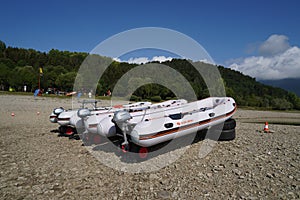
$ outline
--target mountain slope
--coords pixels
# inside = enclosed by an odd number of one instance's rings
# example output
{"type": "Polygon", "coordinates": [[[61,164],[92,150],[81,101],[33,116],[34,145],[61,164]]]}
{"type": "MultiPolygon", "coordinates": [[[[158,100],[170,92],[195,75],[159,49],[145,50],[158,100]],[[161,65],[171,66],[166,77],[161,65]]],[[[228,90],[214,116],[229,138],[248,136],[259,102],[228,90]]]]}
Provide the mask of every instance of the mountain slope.
{"type": "Polygon", "coordinates": [[[284,89],[295,93],[300,97],[300,78],[296,79],[297,78],[290,78],[290,79],[272,80],[261,80],[260,82],[264,84],[269,85],[276,87],[279,87],[284,89]]]}

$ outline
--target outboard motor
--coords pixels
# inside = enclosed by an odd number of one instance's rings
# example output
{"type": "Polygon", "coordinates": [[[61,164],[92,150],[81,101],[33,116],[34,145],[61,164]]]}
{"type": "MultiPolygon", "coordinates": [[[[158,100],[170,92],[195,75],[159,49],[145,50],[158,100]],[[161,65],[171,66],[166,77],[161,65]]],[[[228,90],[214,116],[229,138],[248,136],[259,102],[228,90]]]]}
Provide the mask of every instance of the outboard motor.
{"type": "Polygon", "coordinates": [[[89,109],[86,109],[82,108],[84,109],[79,109],[77,112],[78,117],[83,118],[85,118],[91,115],[91,113],[89,109]]]}
{"type": "Polygon", "coordinates": [[[129,112],[125,111],[118,111],[114,113],[113,119],[112,119],[114,123],[122,123],[126,122],[132,118],[129,112]]]}
{"type": "Polygon", "coordinates": [[[129,144],[127,138],[127,133],[129,130],[128,121],[133,118],[132,117],[129,112],[125,111],[117,111],[116,113],[115,111],[112,121],[113,123],[122,130],[123,138],[124,138],[124,142],[121,144],[124,151],[128,151],[129,149],[129,144]]]}
{"type": "MultiPolygon", "coordinates": [[[[83,128],[84,126],[84,120],[88,118],[87,117],[91,115],[91,114],[90,110],[85,108],[82,108],[77,111],[77,116],[81,118],[82,126],[83,128]]],[[[89,142],[88,132],[86,131],[85,130],[82,134],[82,138],[84,139],[82,139],[84,143],[84,145],[91,145],[90,140],[89,142]]]]}

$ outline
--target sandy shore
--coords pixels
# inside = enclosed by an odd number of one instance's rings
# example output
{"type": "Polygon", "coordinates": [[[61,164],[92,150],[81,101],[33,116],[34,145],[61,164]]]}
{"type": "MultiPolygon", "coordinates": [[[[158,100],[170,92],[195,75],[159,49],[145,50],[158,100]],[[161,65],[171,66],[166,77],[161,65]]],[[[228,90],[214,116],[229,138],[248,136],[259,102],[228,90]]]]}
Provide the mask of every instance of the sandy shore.
{"type": "MultiPolygon", "coordinates": [[[[205,158],[199,158],[199,149],[204,141],[196,142],[176,161],[158,171],[145,173],[133,174],[115,170],[104,165],[92,156],[80,140],[70,140],[65,137],[58,137],[57,133],[50,132],[58,128],[58,124],[51,124],[48,118],[53,108],[61,106],[68,108],[72,107],[71,99],[46,98],[40,97],[36,99],[30,96],[0,95],[0,152],[0,199],[55,199],[59,198],[70,199],[184,199],[300,199],[300,171],[300,144],[300,127],[287,124],[299,124],[300,118],[300,112],[286,112],[238,110],[234,117],[237,121],[237,138],[233,141],[219,142],[205,158]],[[275,132],[271,134],[261,133],[265,121],[269,121],[269,128],[275,132]],[[10,113],[16,114],[13,118],[10,113]],[[278,124],[280,122],[286,125],[278,124]]],[[[101,104],[109,105],[108,101],[101,104]]]]}

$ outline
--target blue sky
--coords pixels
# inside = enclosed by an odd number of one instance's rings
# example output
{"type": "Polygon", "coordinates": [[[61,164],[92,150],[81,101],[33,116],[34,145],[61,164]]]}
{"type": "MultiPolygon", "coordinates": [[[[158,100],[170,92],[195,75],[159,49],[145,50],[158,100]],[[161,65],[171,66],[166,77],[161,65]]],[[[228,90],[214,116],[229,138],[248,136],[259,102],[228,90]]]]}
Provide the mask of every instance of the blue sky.
{"type": "MultiPolygon", "coordinates": [[[[182,1],[145,1],[141,0],[135,1],[97,1],[85,0],[59,1],[55,0],[43,1],[35,1],[31,0],[25,1],[1,1],[1,9],[0,16],[1,20],[0,39],[10,46],[36,49],[42,51],[48,51],[53,48],[61,50],[90,52],[98,44],[109,37],[120,32],[139,27],[162,27],[171,29],[181,32],[194,39],[204,47],[217,64],[232,66],[235,62],[242,66],[246,58],[253,56],[261,56],[259,50],[262,44],[267,41],[270,36],[277,35],[287,37],[285,38],[276,37],[281,41],[285,42],[290,47],[300,47],[300,15],[299,11],[300,1],[294,0],[279,1],[275,0],[226,0],[194,1],[190,0],[182,1]]],[[[247,70],[247,66],[241,67],[234,66],[238,70],[247,70]]]]}

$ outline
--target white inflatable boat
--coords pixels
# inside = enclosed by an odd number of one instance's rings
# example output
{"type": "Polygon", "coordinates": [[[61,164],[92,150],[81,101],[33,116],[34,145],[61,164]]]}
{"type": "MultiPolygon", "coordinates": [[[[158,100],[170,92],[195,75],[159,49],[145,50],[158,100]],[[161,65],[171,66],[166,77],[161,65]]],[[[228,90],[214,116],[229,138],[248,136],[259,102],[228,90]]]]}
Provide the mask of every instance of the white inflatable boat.
{"type": "MultiPolygon", "coordinates": [[[[140,146],[144,147],[148,147],[192,133],[195,133],[200,130],[215,126],[224,122],[232,117],[236,110],[236,105],[235,101],[231,98],[209,98],[202,100],[198,101],[187,104],[183,107],[172,110],[167,110],[163,116],[159,113],[151,116],[151,118],[147,120],[142,121],[136,124],[132,130],[127,134],[131,136],[130,137],[132,142],[140,146]]],[[[129,121],[126,123],[130,123],[130,119],[129,121]]]]}
{"type": "MultiPolygon", "coordinates": [[[[88,111],[82,110],[78,111],[78,114],[83,118],[86,129],[86,133],[91,133],[98,134],[104,137],[122,136],[123,140],[122,146],[123,150],[128,148],[130,142],[142,147],[148,147],[186,135],[221,124],[230,119],[236,111],[236,104],[233,98],[227,97],[211,97],[205,99],[189,103],[184,100],[177,100],[177,102],[172,104],[170,101],[159,104],[154,104],[143,110],[132,111],[124,109],[108,114],[91,115],[88,111]]],[[[233,128],[235,128],[235,123],[233,128]]]]}
{"type": "Polygon", "coordinates": [[[161,143],[205,129],[222,124],[227,121],[234,125],[230,131],[234,131],[235,135],[235,121],[230,119],[236,111],[236,104],[233,98],[227,97],[210,97],[205,99],[189,103],[183,102],[176,104],[172,104],[175,106],[162,106],[150,108],[142,111],[135,112],[131,112],[127,110],[120,110],[101,117],[98,116],[98,120],[96,120],[97,115],[91,116],[89,112],[85,110],[78,111],[78,115],[83,118],[86,128],[86,133],[91,132],[106,137],[120,136],[123,141],[121,145],[122,149],[126,151],[129,149],[130,143],[133,143],[144,149],[141,150],[145,152],[145,148],[161,143]]]}
{"type": "MultiPolygon", "coordinates": [[[[115,112],[121,110],[137,110],[144,109],[151,105],[151,102],[137,102],[135,103],[123,105],[116,105],[112,107],[106,107],[94,109],[90,110],[90,114],[88,115],[95,116],[98,118],[104,117],[114,113],[115,112]]],[[[83,133],[86,128],[84,123],[83,118],[79,117],[77,113],[78,113],[78,110],[76,110],[76,112],[72,114],[72,115],[69,120],[69,126],[73,128],[76,128],[77,132],[82,133],[83,133]]]]}
{"type": "Polygon", "coordinates": [[[102,136],[109,137],[115,136],[117,133],[115,123],[112,122],[112,118],[117,111],[122,111],[130,113],[131,117],[132,117],[131,122],[133,123],[137,123],[143,120],[143,118],[150,113],[162,111],[176,107],[181,106],[187,103],[187,101],[183,99],[177,100],[169,100],[161,103],[149,104],[149,102],[138,102],[133,104],[123,105],[119,105],[117,109],[112,109],[106,112],[100,113],[92,113],[94,112],[89,113],[88,111],[82,110],[83,115],[81,115],[79,110],[78,114],[83,120],[85,127],[86,133],[98,134],[102,136]]]}
{"type": "MultiPolygon", "coordinates": [[[[62,133],[68,136],[70,136],[77,132],[77,130],[83,131],[84,129],[84,125],[82,121],[82,118],[78,117],[77,113],[79,109],[70,110],[66,110],[61,107],[53,110],[53,111],[50,115],[50,122],[54,123],[58,123],[60,125],[59,130],[62,133]]],[[[151,105],[151,102],[138,102],[133,104],[123,105],[117,105],[113,107],[97,107],[97,102],[99,101],[93,100],[82,100],[82,105],[80,109],[88,109],[92,115],[107,114],[112,112],[113,113],[119,110],[124,108],[131,109],[148,106],[151,105]],[[89,104],[91,108],[86,108],[89,104]]]]}
{"type": "MultiPolygon", "coordinates": [[[[58,123],[60,125],[59,130],[59,132],[68,136],[73,135],[76,131],[77,130],[73,128],[76,127],[72,125],[72,118],[77,116],[77,113],[78,109],[68,110],[63,109],[65,108],[60,107],[59,108],[55,108],[52,113],[51,113],[49,118],[50,122],[54,123],[58,123]]],[[[98,108],[97,105],[97,101],[95,100],[84,100],[80,103],[82,103],[81,108],[84,108],[89,106],[91,111],[94,112],[102,112],[106,109],[104,108],[98,108]]],[[[74,119],[73,121],[75,123],[76,123],[74,119]]]]}
{"type": "MultiPolygon", "coordinates": [[[[75,113],[77,113],[78,109],[70,110],[66,110],[62,107],[58,107],[60,108],[55,108],[52,112],[49,117],[50,122],[53,123],[58,123],[61,125],[67,125],[69,124],[69,120],[71,116],[75,113]],[[63,113],[65,114],[62,114],[63,113]]],[[[81,108],[85,108],[87,104],[91,104],[93,109],[97,109],[97,101],[93,100],[84,100],[80,103],[82,103],[81,108]]]]}

